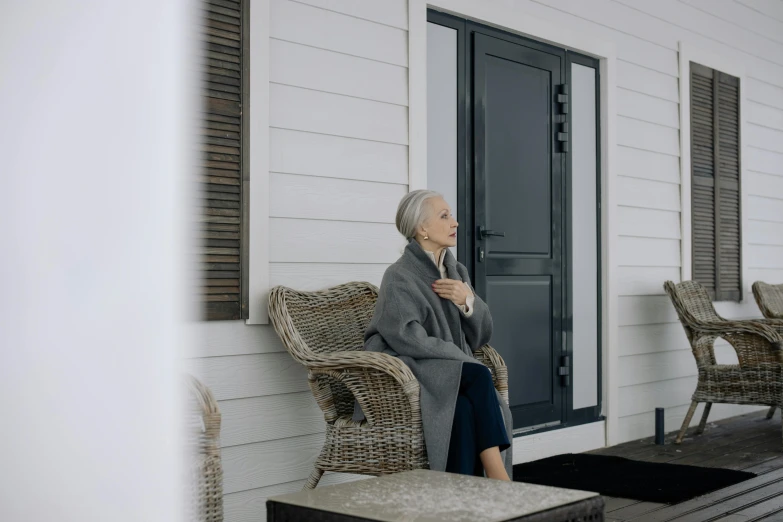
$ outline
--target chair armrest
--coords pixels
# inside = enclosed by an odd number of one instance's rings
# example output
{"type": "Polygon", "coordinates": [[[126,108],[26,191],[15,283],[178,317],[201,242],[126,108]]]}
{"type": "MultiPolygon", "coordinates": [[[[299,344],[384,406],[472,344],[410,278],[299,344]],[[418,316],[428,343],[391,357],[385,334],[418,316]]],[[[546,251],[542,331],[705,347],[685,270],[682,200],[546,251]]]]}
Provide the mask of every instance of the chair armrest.
{"type": "Polygon", "coordinates": [[[390,427],[409,426],[421,429],[420,390],[419,383],[407,365],[396,357],[381,353],[361,351],[327,353],[307,360],[305,364],[309,371],[308,378],[315,398],[324,413],[327,422],[334,422],[338,417],[331,388],[328,383],[333,380],[344,384],[360,405],[370,426],[375,427],[390,427]]]}
{"type": "Polygon", "coordinates": [[[489,368],[493,378],[493,382],[497,390],[507,405],[508,403],[508,374],[506,365],[503,359],[497,351],[489,345],[486,345],[472,353],[474,357],[489,368]]]}
{"type": "Polygon", "coordinates": [[[735,349],[741,366],[750,366],[766,363],[778,363],[783,364],[783,334],[778,330],[779,326],[766,320],[740,320],[736,321],[727,320],[719,322],[694,322],[688,325],[696,334],[706,335],[725,338],[735,349]]]}

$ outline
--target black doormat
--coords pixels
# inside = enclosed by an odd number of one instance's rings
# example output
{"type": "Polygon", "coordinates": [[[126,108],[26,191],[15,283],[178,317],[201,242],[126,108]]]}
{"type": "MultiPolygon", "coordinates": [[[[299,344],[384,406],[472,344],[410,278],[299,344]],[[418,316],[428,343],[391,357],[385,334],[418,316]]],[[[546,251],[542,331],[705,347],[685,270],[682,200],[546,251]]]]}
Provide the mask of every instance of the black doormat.
{"type": "Polygon", "coordinates": [[[753,473],[725,469],[636,461],[620,457],[589,454],[564,454],[544,459],[513,466],[513,481],[598,492],[603,495],[659,503],[674,504],[756,477],[753,473]]]}

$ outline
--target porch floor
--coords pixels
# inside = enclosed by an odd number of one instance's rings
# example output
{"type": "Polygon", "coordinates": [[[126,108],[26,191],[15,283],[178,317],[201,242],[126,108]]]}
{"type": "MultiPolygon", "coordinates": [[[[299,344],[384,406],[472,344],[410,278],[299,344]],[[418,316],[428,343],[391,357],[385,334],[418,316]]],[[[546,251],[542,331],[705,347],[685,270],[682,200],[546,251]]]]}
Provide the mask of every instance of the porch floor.
{"type": "Polygon", "coordinates": [[[666,446],[656,446],[652,437],[590,452],[595,454],[614,455],[642,461],[663,462],[749,471],[755,473],[758,477],[679,504],[667,505],[605,496],[607,522],[662,522],[666,521],[687,522],[718,521],[722,522],[783,521],[783,444],[779,409],[771,420],[766,420],[766,412],[753,413],[708,424],[703,435],[693,436],[696,427],[691,427],[681,445],[672,444],[677,432],[666,434],[666,446]]]}

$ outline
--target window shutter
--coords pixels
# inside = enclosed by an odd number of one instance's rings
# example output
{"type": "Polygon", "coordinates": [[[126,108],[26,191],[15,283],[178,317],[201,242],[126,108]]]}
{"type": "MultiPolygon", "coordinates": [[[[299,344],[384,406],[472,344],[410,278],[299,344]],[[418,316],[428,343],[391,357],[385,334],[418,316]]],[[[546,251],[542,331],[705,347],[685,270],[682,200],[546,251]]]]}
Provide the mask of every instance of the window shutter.
{"type": "Polygon", "coordinates": [[[713,77],[712,70],[695,64],[691,64],[691,158],[692,180],[692,245],[693,279],[704,285],[711,296],[715,296],[716,267],[715,246],[715,183],[713,77]]]}
{"type": "Polygon", "coordinates": [[[739,301],[741,297],[740,181],[739,90],[739,79],[691,62],[691,121],[692,239],[693,279],[703,284],[713,299],[739,301]]]}
{"type": "Polygon", "coordinates": [[[198,212],[199,266],[201,286],[198,294],[204,318],[210,320],[242,319],[245,315],[247,293],[244,289],[246,266],[243,256],[246,245],[243,217],[244,201],[243,179],[244,165],[242,105],[245,79],[245,54],[243,46],[244,20],[243,7],[240,1],[228,0],[202,0],[200,35],[202,44],[201,91],[201,107],[199,137],[200,160],[198,172],[198,212]]]}
{"type": "Polygon", "coordinates": [[[717,157],[718,175],[716,179],[718,208],[717,217],[717,246],[719,268],[717,280],[716,299],[738,301],[741,297],[741,281],[740,194],[740,163],[739,102],[739,79],[720,72],[716,71],[716,99],[718,100],[716,114],[717,157]]]}

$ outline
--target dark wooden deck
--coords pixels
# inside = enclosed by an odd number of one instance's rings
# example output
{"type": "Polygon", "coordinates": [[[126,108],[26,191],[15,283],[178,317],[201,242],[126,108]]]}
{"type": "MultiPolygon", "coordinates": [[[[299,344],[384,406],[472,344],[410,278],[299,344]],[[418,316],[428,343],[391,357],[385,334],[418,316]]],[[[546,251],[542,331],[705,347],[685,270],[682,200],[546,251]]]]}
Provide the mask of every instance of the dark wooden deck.
{"type": "Polygon", "coordinates": [[[621,456],[637,460],[745,470],[758,474],[755,478],[679,504],[669,505],[610,497],[606,497],[606,521],[611,522],[631,521],[638,522],[697,522],[718,521],[722,522],[783,521],[783,444],[779,409],[772,420],[766,420],[766,413],[755,413],[708,424],[704,434],[694,437],[695,426],[691,429],[681,445],[672,444],[676,432],[666,435],[666,446],[656,446],[651,438],[627,443],[591,453],[621,456]]]}

